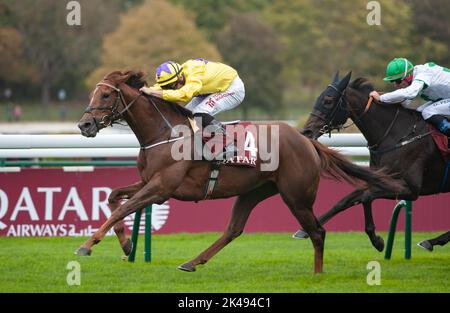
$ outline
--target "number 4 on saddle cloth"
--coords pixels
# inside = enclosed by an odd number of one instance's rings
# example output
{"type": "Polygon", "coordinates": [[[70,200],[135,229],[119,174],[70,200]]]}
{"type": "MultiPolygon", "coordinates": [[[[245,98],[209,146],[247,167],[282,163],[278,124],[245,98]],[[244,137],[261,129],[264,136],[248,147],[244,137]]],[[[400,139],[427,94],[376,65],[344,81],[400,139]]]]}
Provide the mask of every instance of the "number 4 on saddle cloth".
{"type": "MultiPolygon", "coordinates": [[[[221,123],[224,125],[227,134],[225,136],[221,134],[216,134],[208,132],[208,127],[205,128],[202,133],[203,151],[207,150],[210,152],[211,160],[208,180],[205,185],[204,196],[204,200],[212,198],[213,193],[216,186],[219,175],[221,165],[228,166],[241,166],[255,168],[257,163],[258,153],[257,130],[255,125],[249,122],[242,122],[237,121],[221,123]],[[224,160],[217,160],[214,158],[223,153],[225,146],[234,142],[237,149],[237,154],[224,160]]],[[[195,124],[193,126],[193,120],[191,120],[191,125],[194,132],[197,128],[195,124]]]]}
{"type": "Polygon", "coordinates": [[[258,157],[257,132],[256,125],[249,122],[244,122],[235,121],[231,122],[224,122],[223,124],[226,130],[227,135],[218,134],[209,132],[207,127],[203,130],[202,139],[204,146],[203,151],[211,152],[211,156],[214,162],[228,166],[237,166],[256,167],[256,162],[258,157]],[[233,156],[226,159],[220,159],[220,158],[225,146],[235,143],[238,152],[233,156]]]}

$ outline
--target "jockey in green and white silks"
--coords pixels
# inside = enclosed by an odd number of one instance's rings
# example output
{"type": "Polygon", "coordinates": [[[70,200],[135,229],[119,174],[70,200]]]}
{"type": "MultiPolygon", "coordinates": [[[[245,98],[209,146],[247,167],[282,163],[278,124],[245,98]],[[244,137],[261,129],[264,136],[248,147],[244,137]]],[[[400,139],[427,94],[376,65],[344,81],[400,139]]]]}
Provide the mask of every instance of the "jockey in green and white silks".
{"type": "Polygon", "coordinates": [[[450,137],[450,123],[447,118],[450,117],[450,69],[443,67],[431,62],[421,65],[412,66],[414,65],[405,58],[395,58],[387,65],[385,81],[391,81],[398,90],[380,95],[374,90],[370,95],[377,100],[387,103],[400,103],[406,108],[415,109],[420,112],[425,120],[431,123],[435,126],[443,133],[450,137]],[[416,108],[411,106],[412,100],[419,96],[428,102],[416,108]]]}

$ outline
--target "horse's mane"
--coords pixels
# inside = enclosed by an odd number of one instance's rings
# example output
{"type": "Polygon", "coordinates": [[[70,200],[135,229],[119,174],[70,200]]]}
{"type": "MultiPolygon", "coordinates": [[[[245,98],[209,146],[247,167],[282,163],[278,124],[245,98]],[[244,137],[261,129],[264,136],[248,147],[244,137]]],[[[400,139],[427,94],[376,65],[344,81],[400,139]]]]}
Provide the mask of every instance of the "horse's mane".
{"type": "Polygon", "coordinates": [[[349,87],[358,91],[366,96],[372,91],[375,90],[375,89],[372,83],[369,82],[369,80],[363,77],[359,77],[351,82],[349,85],[349,87]]]}
{"type": "MultiPolygon", "coordinates": [[[[353,81],[349,84],[349,87],[355,90],[361,94],[362,96],[367,97],[371,91],[376,90],[373,84],[369,82],[369,80],[363,77],[359,77],[353,81]]],[[[407,114],[419,119],[420,120],[421,113],[414,110],[409,109],[405,108],[399,104],[395,105],[391,104],[385,104],[385,107],[394,109],[398,107],[400,107],[400,112],[404,112],[404,114],[407,114]]]]}
{"type": "MultiPolygon", "coordinates": [[[[147,85],[145,78],[146,74],[142,71],[131,70],[123,72],[119,71],[115,71],[108,74],[104,79],[106,79],[118,82],[123,82],[129,86],[133,88],[138,90],[142,87],[147,85]]],[[[146,95],[146,98],[148,98],[148,101],[154,101],[157,103],[162,103],[165,107],[169,107],[172,110],[186,117],[192,118],[193,116],[192,112],[179,105],[175,103],[166,101],[159,98],[146,95]]]]}
{"type": "Polygon", "coordinates": [[[146,85],[147,85],[147,83],[145,79],[145,73],[141,71],[131,70],[123,72],[119,71],[114,71],[110,73],[104,77],[104,80],[109,80],[113,82],[121,83],[123,82],[127,84],[129,86],[135,89],[138,89],[146,85]]]}

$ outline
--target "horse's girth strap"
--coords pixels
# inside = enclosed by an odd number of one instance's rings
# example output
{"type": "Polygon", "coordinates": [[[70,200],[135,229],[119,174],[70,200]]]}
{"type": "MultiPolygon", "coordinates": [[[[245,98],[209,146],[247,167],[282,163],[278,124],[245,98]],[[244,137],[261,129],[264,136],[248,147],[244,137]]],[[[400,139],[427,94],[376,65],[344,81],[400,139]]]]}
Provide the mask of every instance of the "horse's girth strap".
{"type": "Polygon", "coordinates": [[[219,174],[220,168],[220,162],[214,161],[212,161],[210,167],[210,173],[208,181],[206,185],[205,191],[205,195],[204,200],[209,199],[211,198],[216,186],[219,174]]]}

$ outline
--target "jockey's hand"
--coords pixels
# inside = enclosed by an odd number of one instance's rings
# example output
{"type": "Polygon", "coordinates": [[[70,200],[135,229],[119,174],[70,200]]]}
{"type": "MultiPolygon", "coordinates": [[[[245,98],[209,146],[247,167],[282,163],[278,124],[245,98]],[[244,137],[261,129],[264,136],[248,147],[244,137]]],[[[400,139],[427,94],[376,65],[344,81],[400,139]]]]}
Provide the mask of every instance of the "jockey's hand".
{"type": "Polygon", "coordinates": [[[377,91],[373,91],[368,95],[373,98],[377,101],[380,101],[380,95],[377,91]]]}
{"type": "Polygon", "coordinates": [[[148,95],[152,95],[152,92],[156,90],[157,89],[155,89],[151,87],[141,87],[143,88],[138,89],[142,92],[148,95]]]}

